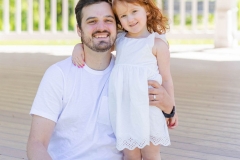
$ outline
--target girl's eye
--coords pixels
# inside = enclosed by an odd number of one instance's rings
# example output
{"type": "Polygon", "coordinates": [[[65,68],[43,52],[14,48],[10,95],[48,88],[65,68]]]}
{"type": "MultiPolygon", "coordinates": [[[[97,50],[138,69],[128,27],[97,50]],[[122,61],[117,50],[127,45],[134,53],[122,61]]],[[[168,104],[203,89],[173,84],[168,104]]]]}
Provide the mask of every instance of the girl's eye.
{"type": "Polygon", "coordinates": [[[123,18],[127,16],[126,15],[123,15],[119,18],[123,18]]]}
{"type": "Polygon", "coordinates": [[[133,13],[136,13],[137,11],[138,10],[134,10],[133,13]]]}

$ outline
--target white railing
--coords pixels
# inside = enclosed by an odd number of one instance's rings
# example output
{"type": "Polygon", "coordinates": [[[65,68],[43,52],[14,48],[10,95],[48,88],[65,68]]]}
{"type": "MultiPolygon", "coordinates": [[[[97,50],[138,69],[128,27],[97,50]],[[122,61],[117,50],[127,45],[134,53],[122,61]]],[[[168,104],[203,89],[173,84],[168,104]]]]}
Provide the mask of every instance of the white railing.
{"type": "MultiPolygon", "coordinates": [[[[76,28],[74,31],[70,31],[68,27],[68,14],[69,10],[68,9],[69,5],[67,0],[62,0],[62,29],[61,31],[57,31],[57,0],[50,0],[51,2],[51,30],[49,31],[45,30],[45,0],[39,0],[38,23],[38,30],[33,30],[33,0],[27,0],[28,5],[27,16],[27,30],[25,31],[24,32],[21,28],[21,17],[21,10],[22,12],[21,4],[22,0],[15,0],[15,10],[16,8],[15,17],[15,30],[13,31],[10,30],[9,19],[10,19],[9,14],[9,0],[3,0],[3,22],[4,26],[2,32],[0,29],[0,40],[10,40],[15,39],[13,40],[20,39],[18,40],[26,39],[24,40],[30,39],[28,40],[35,39],[46,39],[50,40],[67,39],[79,39],[78,35],[77,37],[76,28]]],[[[74,4],[76,5],[78,1],[79,0],[74,0],[74,4]]]]}
{"type": "Polygon", "coordinates": [[[179,3],[180,17],[180,24],[178,25],[174,23],[174,15],[176,15],[174,12],[174,6],[176,6],[173,2],[177,3],[174,0],[168,0],[168,17],[170,21],[170,32],[168,35],[169,38],[180,39],[208,39],[212,39],[214,35],[214,27],[213,25],[210,29],[209,24],[209,6],[210,0],[200,0],[203,4],[202,10],[198,9],[198,0],[190,0],[192,1],[186,0],[180,0],[178,3],[179,3]],[[189,26],[186,25],[187,14],[186,9],[186,5],[187,3],[191,5],[191,9],[188,12],[191,18],[191,25],[189,26]],[[198,15],[200,15],[197,11],[201,11],[202,21],[201,23],[198,23],[198,15]],[[197,27],[201,24],[201,28],[197,27]]]}
{"type": "MultiPolygon", "coordinates": [[[[45,30],[45,0],[39,0],[39,9],[38,13],[39,19],[39,27],[37,31],[33,29],[33,0],[27,0],[28,5],[27,18],[27,30],[23,31],[21,27],[22,20],[21,14],[22,8],[21,4],[23,0],[15,0],[15,31],[10,30],[9,20],[10,16],[9,11],[9,0],[3,0],[3,29],[0,33],[0,40],[23,39],[79,39],[76,32],[76,29],[72,31],[68,29],[68,24],[69,2],[66,0],[62,0],[62,30],[60,31],[57,30],[57,0],[49,0],[51,4],[50,16],[51,18],[51,29],[48,31],[45,30]]],[[[176,6],[176,0],[164,0],[164,4],[162,0],[156,0],[160,8],[164,9],[164,5],[168,7],[166,13],[169,18],[170,22],[170,31],[167,35],[169,39],[214,39],[215,29],[214,31],[214,26],[209,27],[209,3],[214,0],[178,0],[179,8],[179,13],[177,13],[180,18],[180,23],[175,25],[174,21],[175,11],[174,6],[176,6]],[[198,7],[199,2],[203,2],[203,6],[201,12],[202,17],[202,21],[200,24],[198,21],[199,10],[198,7]],[[190,13],[191,15],[191,25],[186,25],[186,20],[190,13]],[[191,4],[190,9],[186,7],[186,4],[191,4]],[[198,26],[201,25],[201,28],[198,26]]],[[[239,31],[236,36],[240,41],[239,31]]],[[[74,0],[75,5],[79,0],[74,0]]],[[[220,1],[226,1],[224,0],[217,0],[220,1]]]]}

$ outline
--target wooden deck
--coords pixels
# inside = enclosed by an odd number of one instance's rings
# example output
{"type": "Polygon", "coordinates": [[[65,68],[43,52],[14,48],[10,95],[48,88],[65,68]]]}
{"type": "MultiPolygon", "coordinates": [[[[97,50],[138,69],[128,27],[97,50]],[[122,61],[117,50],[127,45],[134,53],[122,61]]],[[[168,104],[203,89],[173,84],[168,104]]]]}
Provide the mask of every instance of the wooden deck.
{"type": "MultiPolygon", "coordinates": [[[[162,160],[240,160],[240,61],[221,62],[172,58],[171,64],[175,88],[175,94],[179,119],[179,126],[175,129],[170,131],[172,145],[169,147],[162,147],[162,160]]],[[[52,64],[65,58],[64,56],[54,56],[43,54],[26,54],[0,53],[0,160],[8,160],[27,159],[26,154],[26,144],[30,128],[31,118],[29,111],[38,87],[40,81],[46,69],[52,64]]]]}

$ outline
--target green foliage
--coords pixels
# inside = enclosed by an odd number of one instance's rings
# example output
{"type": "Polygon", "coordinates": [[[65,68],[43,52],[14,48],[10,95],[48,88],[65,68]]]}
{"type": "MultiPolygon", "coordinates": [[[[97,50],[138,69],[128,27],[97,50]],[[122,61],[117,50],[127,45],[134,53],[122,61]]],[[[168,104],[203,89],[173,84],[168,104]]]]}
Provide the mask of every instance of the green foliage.
{"type": "Polygon", "coordinates": [[[178,14],[179,15],[174,15],[174,25],[180,25],[180,15],[178,14]]]}
{"type": "Polygon", "coordinates": [[[47,0],[45,0],[45,30],[47,31],[51,30],[51,1],[47,0]]]}
{"type": "Polygon", "coordinates": [[[68,26],[69,30],[73,31],[76,26],[75,25],[75,20],[76,22],[75,17],[75,10],[74,12],[75,8],[75,5],[74,0],[70,0],[68,1],[69,5],[69,13],[68,17],[69,15],[68,26]]]}
{"type": "Polygon", "coordinates": [[[16,27],[15,24],[15,0],[9,0],[9,3],[10,7],[9,5],[9,10],[10,14],[9,12],[10,20],[9,18],[10,26],[10,31],[14,31],[16,27]]]}
{"type": "Polygon", "coordinates": [[[40,19],[39,14],[39,7],[38,0],[33,0],[33,29],[34,31],[38,31],[39,25],[39,17],[40,19]]]}
{"type": "MultiPolygon", "coordinates": [[[[208,25],[209,29],[213,29],[214,27],[214,14],[209,13],[208,21],[208,25]]],[[[203,15],[198,15],[197,18],[197,25],[198,29],[202,29],[204,27],[203,24],[203,15]]],[[[191,28],[192,20],[192,16],[190,15],[186,15],[186,19],[185,22],[186,28],[190,29],[191,28]]],[[[174,18],[174,23],[175,27],[179,27],[180,25],[180,14],[178,14],[176,15],[175,13],[174,18]]]]}
{"type": "MultiPolygon", "coordinates": [[[[21,13],[22,19],[21,27],[23,31],[26,31],[27,29],[27,10],[26,9],[22,9],[21,13]]],[[[28,8],[27,0],[22,0],[22,8],[28,8]]]]}
{"type": "Polygon", "coordinates": [[[57,26],[57,30],[62,30],[63,26],[62,28],[62,0],[57,0],[57,23],[58,21],[57,26]]]}
{"type": "Polygon", "coordinates": [[[0,0],[0,31],[3,30],[3,0],[0,0]]]}
{"type": "Polygon", "coordinates": [[[238,0],[238,30],[240,30],[240,0],[238,0]]]}

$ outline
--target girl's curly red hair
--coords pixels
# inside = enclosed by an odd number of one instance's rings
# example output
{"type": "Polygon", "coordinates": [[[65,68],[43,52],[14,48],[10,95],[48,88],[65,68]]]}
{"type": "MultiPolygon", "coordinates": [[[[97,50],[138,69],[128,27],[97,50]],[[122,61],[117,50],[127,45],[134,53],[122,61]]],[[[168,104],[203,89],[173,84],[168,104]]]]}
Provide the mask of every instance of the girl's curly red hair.
{"type": "MultiPolygon", "coordinates": [[[[169,29],[168,20],[165,16],[164,17],[160,10],[157,6],[153,0],[112,0],[112,5],[113,11],[116,15],[116,12],[117,2],[124,2],[139,5],[145,8],[146,12],[150,13],[147,16],[147,28],[150,33],[155,32],[162,34],[166,33],[166,30],[169,29]]],[[[118,29],[123,29],[118,18],[117,16],[117,23],[118,29]]]]}

